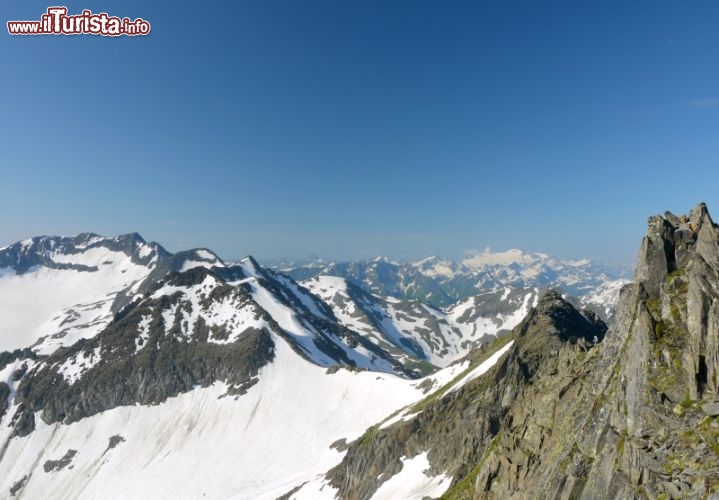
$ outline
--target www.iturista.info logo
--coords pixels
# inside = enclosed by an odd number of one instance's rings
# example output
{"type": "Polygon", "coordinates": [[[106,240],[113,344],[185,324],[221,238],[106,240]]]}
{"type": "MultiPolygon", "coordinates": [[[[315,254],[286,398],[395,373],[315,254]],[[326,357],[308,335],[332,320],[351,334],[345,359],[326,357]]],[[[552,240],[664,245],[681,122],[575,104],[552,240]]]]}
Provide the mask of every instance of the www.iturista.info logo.
{"type": "Polygon", "coordinates": [[[105,36],[120,36],[124,35],[133,36],[150,34],[150,23],[139,17],[133,21],[126,17],[121,19],[115,16],[110,16],[106,13],[94,14],[89,10],[85,10],[79,15],[68,15],[67,7],[49,7],[46,13],[42,15],[40,21],[7,21],[9,35],[48,35],[52,34],[59,35],[91,34],[105,36]]]}

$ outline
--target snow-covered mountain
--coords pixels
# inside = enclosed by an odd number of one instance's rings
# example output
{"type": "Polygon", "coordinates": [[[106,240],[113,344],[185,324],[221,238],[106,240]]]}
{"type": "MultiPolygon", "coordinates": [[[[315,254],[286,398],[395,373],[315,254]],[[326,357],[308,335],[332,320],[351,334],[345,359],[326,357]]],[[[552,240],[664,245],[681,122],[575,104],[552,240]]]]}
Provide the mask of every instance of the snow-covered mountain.
{"type": "MultiPolygon", "coordinates": [[[[617,317],[609,329],[596,316],[580,310],[557,291],[548,291],[514,331],[513,342],[493,367],[456,389],[450,384],[421,401],[407,406],[351,443],[341,463],[306,484],[298,484],[297,497],[355,499],[439,497],[445,500],[486,499],[715,498],[719,489],[719,454],[715,448],[719,438],[719,396],[717,348],[719,333],[719,228],[702,202],[688,214],[675,215],[670,212],[650,217],[640,249],[634,283],[622,289],[617,317]]],[[[460,376],[461,382],[471,377],[472,372],[460,376]]]]}
{"type": "Polygon", "coordinates": [[[105,238],[89,233],[71,237],[36,237],[0,249],[0,350],[9,350],[28,346],[46,337],[42,352],[49,352],[63,345],[70,345],[84,336],[93,336],[110,322],[114,313],[113,303],[118,293],[142,280],[161,262],[170,255],[157,243],[147,243],[136,233],[113,238],[105,238]]]}
{"type": "MultiPolygon", "coordinates": [[[[605,305],[619,285],[609,281],[579,299],[559,290],[497,286],[440,309],[419,301],[371,293],[347,278],[319,275],[299,282],[275,270],[264,268],[250,257],[230,265],[205,248],[172,254],[133,235],[117,237],[38,238],[2,249],[1,285],[10,298],[14,286],[26,297],[27,332],[11,306],[0,317],[0,332],[13,331],[13,341],[35,344],[0,353],[0,498],[207,498],[362,499],[486,498],[590,496],[616,491],[629,498],[641,487],[671,498],[703,496],[716,468],[716,429],[709,425],[718,413],[715,373],[717,270],[719,266],[719,229],[701,204],[688,216],[654,216],[642,244],[634,284],[622,288],[619,312],[611,328],[581,304],[605,305]],[[68,331],[56,317],[74,318],[57,288],[85,288],[79,299],[90,305],[98,293],[102,292],[97,321],[74,321],[68,331]],[[51,279],[52,287],[22,288],[39,277],[51,279]],[[105,288],[99,288],[97,275],[104,271],[105,288]]],[[[507,266],[502,259],[481,266],[507,266]]]]}
{"type": "MultiPolygon", "coordinates": [[[[229,265],[205,248],[174,254],[133,234],[107,239],[93,234],[69,238],[41,237],[0,249],[0,288],[3,294],[0,333],[9,351],[0,353],[0,494],[17,498],[140,497],[165,498],[274,498],[318,477],[342,459],[345,444],[357,438],[370,426],[463,376],[469,377],[476,366],[466,359],[418,380],[421,375],[463,357],[489,337],[515,324],[517,299],[524,311],[536,300],[537,290],[520,295],[508,290],[499,297],[477,297],[444,312],[418,302],[384,299],[325,276],[300,285],[284,274],[262,267],[250,257],[229,265]],[[479,303],[496,300],[494,315],[478,317],[479,303]]],[[[474,351],[474,360],[486,351],[474,351]]]]}
{"type": "Polygon", "coordinates": [[[487,250],[470,254],[458,262],[434,257],[413,263],[414,266],[443,285],[450,295],[457,296],[479,289],[490,289],[500,286],[523,287],[531,286],[560,288],[573,296],[580,298],[600,286],[626,278],[624,269],[612,268],[587,259],[562,261],[545,254],[525,252],[515,249],[502,252],[494,252],[487,250]]]}
{"type": "MultiPolygon", "coordinates": [[[[197,354],[203,349],[210,349],[211,345],[199,343],[188,361],[201,364],[193,368],[188,362],[174,369],[160,367],[163,351],[147,352],[158,360],[140,362],[141,352],[128,359],[133,366],[144,362],[147,381],[142,390],[156,397],[135,405],[131,400],[82,418],[68,414],[63,420],[46,410],[34,412],[35,430],[21,437],[13,427],[16,398],[26,402],[23,390],[35,380],[44,362],[17,360],[0,371],[0,380],[12,380],[13,374],[25,364],[29,373],[10,385],[20,396],[10,396],[8,413],[0,419],[0,441],[4,447],[0,461],[0,491],[3,498],[13,491],[16,498],[216,498],[276,498],[339,462],[344,454],[333,443],[340,440],[353,441],[368,427],[399,408],[423,396],[416,382],[390,375],[342,370],[332,374],[299,356],[285,339],[268,330],[263,348],[250,351],[257,361],[266,362],[255,373],[254,383],[241,390],[224,371],[243,364],[243,359],[234,354],[242,346],[232,339],[211,351],[215,357],[227,356],[227,363],[197,354]],[[178,379],[196,376],[191,372],[208,370],[206,381],[191,380],[175,395],[162,399],[154,386],[163,384],[163,378],[178,379]]],[[[103,373],[87,371],[70,386],[96,390],[95,378],[112,376],[109,365],[103,373]]],[[[63,393],[86,399],[64,387],[44,390],[50,397],[63,393]]],[[[107,383],[118,384],[127,371],[116,365],[117,375],[107,383]]],[[[108,385],[105,390],[120,394],[127,389],[126,383],[117,388],[108,385]]],[[[174,356],[178,355],[169,347],[164,354],[174,356]]]]}

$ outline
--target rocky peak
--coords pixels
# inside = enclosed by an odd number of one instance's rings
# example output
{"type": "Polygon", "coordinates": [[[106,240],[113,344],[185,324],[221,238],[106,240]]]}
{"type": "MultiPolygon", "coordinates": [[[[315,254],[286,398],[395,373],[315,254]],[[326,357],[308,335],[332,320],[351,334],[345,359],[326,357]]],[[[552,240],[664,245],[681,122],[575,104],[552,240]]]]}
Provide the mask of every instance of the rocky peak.
{"type": "Polygon", "coordinates": [[[719,233],[704,203],[700,203],[687,215],[676,216],[670,212],[650,217],[648,221],[648,231],[642,242],[635,278],[635,282],[642,285],[649,295],[658,294],[660,284],[665,280],[668,274],[687,267],[694,258],[699,257],[714,270],[719,269],[719,233]]]}
{"type": "Polygon", "coordinates": [[[647,235],[643,239],[635,280],[640,294],[637,300],[649,313],[653,334],[649,340],[654,348],[660,350],[668,366],[655,374],[666,396],[673,400],[681,399],[684,392],[693,400],[708,396],[719,397],[717,378],[719,367],[717,356],[719,329],[719,233],[704,203],[700,203],[687,215],[676,216],[668,212],[661,216],[654,216],[649,219],[647,235]]]}
{"type": "Polygon", "coordinates": [[[150,267],[155,263],[165,259],[171,255],[160,245],[154,242],[148,243],[137,233],[132,233],[109,238],[92,233],[81,233],[75,236],[38,236],[13,244],[0,250],[0,268],[9,268],[14,270],[20,275],[38,266],[56,269],[69,269],[90,272],[97,270],[97,266],[84,264],[81,259],[74,258],[59,260],[56,256],[79,256],[90,250],[102,247],[114,252],[125,253],[135,265],[150,267]]]}
{"type": "Polygon", "coordinates": [[[566,300],[562,296],[558,291],[548,290],[543,296],[537,305],[527,316],[517,329],[518,340],[532,332],[545,336],[555,336],[562,342],[570,341],[574,343],[580,340],[590,344],[594,344],[602,340],[606,331],[606,325],[594,314],[590,312],[581,312],[566,300]]]}

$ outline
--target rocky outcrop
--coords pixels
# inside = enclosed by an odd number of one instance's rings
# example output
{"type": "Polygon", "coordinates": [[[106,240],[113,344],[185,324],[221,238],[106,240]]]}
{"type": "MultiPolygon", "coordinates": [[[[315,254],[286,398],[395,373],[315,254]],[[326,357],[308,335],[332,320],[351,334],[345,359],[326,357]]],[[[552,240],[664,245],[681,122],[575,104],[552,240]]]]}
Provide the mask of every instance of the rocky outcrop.
{"type": "Polygon", "coordinates": [[[0,420],[4,416],[6,412],[9,407],[9,401],[8,399],[11,393],[9,386],[5,382],[0,382],[0,420]]]}

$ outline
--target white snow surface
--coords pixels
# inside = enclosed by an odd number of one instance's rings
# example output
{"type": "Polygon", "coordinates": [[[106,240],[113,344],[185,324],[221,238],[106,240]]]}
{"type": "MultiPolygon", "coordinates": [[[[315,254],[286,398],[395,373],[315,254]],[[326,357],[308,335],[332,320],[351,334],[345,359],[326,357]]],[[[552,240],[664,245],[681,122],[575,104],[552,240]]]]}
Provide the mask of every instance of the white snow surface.
{"type": "MultiPolygon", "coordinates": [[[[47,425],[36,415],[37,429],[27,437],[11,439],[0,465],[0,491],[7,491],[26,474],[31,477],[22,493],[24,498],[134,498],[179,499],[203,498],[272,499],[307,481],[313,481],[340,461],[343,455],[329,446],[339,438],[356,439],[370,426],[398,408],[418,400],[423,394],[408,381],[392,375],[342,370],[330,375],[325,370],[302,359],[280,338],[273,335],[277,359],[261,370],[260,381],[241,397],[223,397],[227,386],[218,383],[209,388],[199,388],[155,406],[119,407],[69,425],[57,424],[47,425]],[[59,460],[69,450],[77,450],[70,467],[49,474],[42,469],[46,460],[59,460]],[[108,449],[109,438],[117,434],[125,439],[113,449],[108,449]]],[[[7,414],[0,423],[0,447],[10,436],[7,414]]]]}
{"type": "Polygon", "coordinates": [[[63,338],[48,338],[36,351],[47,355],[61,346],[70,345],[80,339],[93,336],[112,320],[110,308],[117,293],[145,277],[152,269],[134,264],[128,256],[121,252],[113,252],[103,247],[96,247],[74,255],[54,254],[50,257],[56,262],[98,267],[97,271],[62,270],[45,267],[36,267],[21,275],[5,270],[0,273],[0,351],[31,346],[41,337],[64,332],[63,338]]]}
{"type": "Polygon", "coordinates": [[[435,476],[429,475],[427,471],[430,467],[426,451],[412,458],[401,457],[403,466],[400,472],[383,483],[371,498],[371,500],[395,500],[399,499],[410,500],[420,500],[426,497],[436,498],[442,495],[451,485],[452,478],[442,474],[435,476]]]}
{"type": "Polygon", "coordinates": [[[90,353],[81,352],[70,358],[69,358],[59,366],[58,371],[71,385],[81,378],[82,373],[96,365],[102,360],[100,353],[100,347],[97,347],[90,353]]]}
{"type": "Polygon", "coordinates": [[[218,260],[216,255],[209,251],[205,249],[200,249],[195,251],[195,254],[199,257],[203,259],[212,261],[216,261],[218,260]]]}
{"type": "Polygon", "coordinates": [[[187,258],[181,267],[179,271],[182,272],[199,267],[203,267],[209,269],[213,267],[226,267],[216,255],[205,249],[199,249],[193,251],[195,259],[187,258]]]}
{"type": "Polygon", "coordinates": [[[518,249],[512,249],[501,252],[494,252],[486,248],[483,252],[479,252],[471,255],[462,260],[462,264],[470,268],[476,268],[491,265],[496,265],[525,264],[529,264],[541,259],[545,259],[549,257],[544,254],[536,254],[526,253],[518,249]]]}

